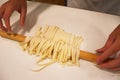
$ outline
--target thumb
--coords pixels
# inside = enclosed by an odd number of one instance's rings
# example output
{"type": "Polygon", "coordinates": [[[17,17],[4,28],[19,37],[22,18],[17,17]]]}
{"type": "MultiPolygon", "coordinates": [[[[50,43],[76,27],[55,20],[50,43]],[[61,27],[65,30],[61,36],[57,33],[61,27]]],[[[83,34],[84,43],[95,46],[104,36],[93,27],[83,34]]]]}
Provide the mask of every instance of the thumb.
{"type": "Polygon", "coordinates": [[[111,55],[115,54],[119,51],[120,47],[120,44],[118,44],[120,41],[119,39],[115,39],[117,40],[105,51],[97,58],[96,62],[99,64],[103,62],[104,60],[108,59],[111,55]]]}

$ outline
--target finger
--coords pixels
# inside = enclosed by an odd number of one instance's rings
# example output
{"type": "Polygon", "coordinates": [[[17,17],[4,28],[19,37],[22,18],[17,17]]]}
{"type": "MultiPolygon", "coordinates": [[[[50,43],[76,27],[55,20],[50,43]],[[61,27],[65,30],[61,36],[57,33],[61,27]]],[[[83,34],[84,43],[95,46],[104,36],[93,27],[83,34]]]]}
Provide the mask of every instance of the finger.
{"type": "Polygon", "coordinates": [[[4,13],[3,17],[5,24],[5,25],[7,29],[7,30],[11,32],[12,30],[11,31],[10,21],[10,17],[12,14],[14,10],[12,9],[8,9],[10,8],[6,9],[5,13],[4,13]]]}
{"type": "Polygon", "coordinates": [[[24,26],[25,23],[26,13],[27,12],[26,7],[22,7],[21,9],[20,18],[20,25],[24,26]]]}
{"type": "Polygon", "coordinates": [[[7,29],[3,26],[2,21],[1,19],[0,21],[0,29],[6,32],[7,32],[7,29]]]}
{"type": "Polygon", "coordinates": [[[108,49],[98,57],[96,61],[98,64],[102,62],[108,58],[112,55],[118,52],[119,50],[119,46],[118,42],[120,42],[120,39],[116,39],[116,41],[112,44],[114,45],[111,45],[109,49],[108,49]]]}
{"type": "Polygon", "coordinates": [[[106,49],[105,45],[104,47],[101,48],[96,50],[97,53],[103,53],[106,49]]]}
{"type": "Polygon", "coordinates": [[[115,71],[120,71],[120,67],[116,67],[118,68],[113,68],[110,70],[115,71]]]}
{"type": "Polygon", "coordinates": [[[7,29],[10,33],[12,31],[11,28],[10,23],[10,19],[6,17],[5,19],[4,17],[4,21],[7,29]]]}
{"type": "Polygon", "coordinates": [[[7,31],[7,29],[3,26],[2,19],[4,12],[4,7],[1,6],[0,9],[0,29],[4,31],[7,31]]]}
{"type": "Polygon", "coordinates": [[[108,62],[100,64],[101,65],[97,65],[101,68],[108,69],[110,69],[114,68],[115,70],[115,68],[120,66],[120,60],[118,59],[114,59],[116,60],[112,60],[108,62]]]}
{"type": "Polygon", "coordinates": [[[0,7],[0,20],[3,16],[4,10],[4,7],[0,7]]]}
{"type": "Polygon", "coordinates": [[[101,48],[96,50],[96,52],[101,53],[103,53],[105,51],[114,43],[115,39],[115,38],[110,36],[107,41],[104,47],[101,48]]]}

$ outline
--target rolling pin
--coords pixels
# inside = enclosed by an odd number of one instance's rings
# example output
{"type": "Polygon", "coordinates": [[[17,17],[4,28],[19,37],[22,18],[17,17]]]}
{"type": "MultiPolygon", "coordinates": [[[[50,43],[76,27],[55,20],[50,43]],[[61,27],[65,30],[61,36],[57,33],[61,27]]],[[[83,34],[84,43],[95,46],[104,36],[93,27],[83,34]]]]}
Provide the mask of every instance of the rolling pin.
{"type": "MultiPolygon", "coordinates": [[[[8,39],[14,40],[20,42],[26,41],[25,40],[26,36],[14,33],[8,33],[1,30],[0,31],[0,36],[8,39]]],[[[95,63],[96,59],[97,59],[98,55],[94,54],[93,53],[81,50],[80,51],[80,59],[86,60],[91,62],[95,63]]]]}

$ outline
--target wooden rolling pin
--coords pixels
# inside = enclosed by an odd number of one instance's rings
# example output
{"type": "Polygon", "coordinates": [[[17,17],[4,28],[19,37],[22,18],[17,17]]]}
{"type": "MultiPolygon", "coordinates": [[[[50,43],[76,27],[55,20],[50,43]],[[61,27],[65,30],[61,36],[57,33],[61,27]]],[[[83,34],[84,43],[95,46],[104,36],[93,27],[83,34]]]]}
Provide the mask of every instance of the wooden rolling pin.
{"type": "MultiPolygon", "coordinates": [[[[25,40],[26,36],[14,33],[10,34],[12,33],[7,33],[3,31],[0,30],[0,36],[4,37],[5,38],[6,38],[20,42],[26,41],[25,40]]],[[[97,55],[86,51],[80,50],[80,59],[82,59],[96,63],[95,62],[97,58],[99,56],[97,55]]]]}

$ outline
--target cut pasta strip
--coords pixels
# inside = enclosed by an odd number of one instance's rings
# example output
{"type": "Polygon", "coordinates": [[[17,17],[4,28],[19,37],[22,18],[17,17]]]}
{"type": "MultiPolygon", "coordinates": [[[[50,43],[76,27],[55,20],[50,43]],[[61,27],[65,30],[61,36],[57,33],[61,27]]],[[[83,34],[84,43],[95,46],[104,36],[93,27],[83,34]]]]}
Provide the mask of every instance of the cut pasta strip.
{"type": "Polygon", "coordinates": [[[56,63],[53,61],[50,62],[45,64],[39,65],[37,65],[41,67],[38,69],[33,69],[34,72],[36,72],[40,71],[50,65],[56,63]]]}

